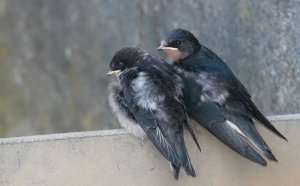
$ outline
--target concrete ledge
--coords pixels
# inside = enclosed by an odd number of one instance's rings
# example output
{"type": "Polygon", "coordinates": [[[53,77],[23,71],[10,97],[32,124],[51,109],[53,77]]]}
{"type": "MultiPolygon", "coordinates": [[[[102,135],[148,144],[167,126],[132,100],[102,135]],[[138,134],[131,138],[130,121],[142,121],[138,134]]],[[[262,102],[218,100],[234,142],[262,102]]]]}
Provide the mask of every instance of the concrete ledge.
{"type": "Polygon", "coordinates": [[[132,136],[121,129],[115,130],[72,133],[21,137],[0,139],[0,185],[110,185],[134,186],[183,185],[228,185],[233,186],[246,185],[296,185],[300,183],[300,150],[299,146],[300,138],[300,115],[293,115],[273,116],[269,118],[276,127],[288,138],[289,142],[285,142],[258,125],[260,132],[278,159],[279,163],[269,162],[267,167],[260,166],[241,157],[218,141],[203,128],[198,136],[202,149],[199,153],[187,134],[187,142],[190,155],[197,174],[197,178],[188,177],[183,170],[178,181],[173,180],[169,170],[168,164],[161,156],[148,140],[142,140],[132,136]]]}

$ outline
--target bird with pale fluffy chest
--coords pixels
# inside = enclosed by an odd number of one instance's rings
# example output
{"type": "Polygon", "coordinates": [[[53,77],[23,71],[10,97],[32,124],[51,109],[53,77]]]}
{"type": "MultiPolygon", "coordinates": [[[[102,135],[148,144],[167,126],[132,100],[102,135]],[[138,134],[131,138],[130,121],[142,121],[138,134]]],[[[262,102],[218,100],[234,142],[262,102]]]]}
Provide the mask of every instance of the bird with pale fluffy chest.
{"type": "Polygon", "coordinates": [[[147,136],[164,157],[169,161],[172,173],[175,179],[178,179],[180,167],[183,167],[188,175],[195,177],[196,175],[187,151],[183,136],[183,130],[186,126],[191,133],[193,138],[200,150],[199,145],[189,123],[182,99],[182,80],[174,71],[171,65],[167,64],[155,57],[146,53],[139,48],[127,47],[118,51],[113,57],[110,63],[110,70],[109,75],[113,74],[117,76],[117,80],[110,87],[110,93],[109,100],[110,106],[113,112],[122,126],[135,135],[140,137],[147,136]]]}

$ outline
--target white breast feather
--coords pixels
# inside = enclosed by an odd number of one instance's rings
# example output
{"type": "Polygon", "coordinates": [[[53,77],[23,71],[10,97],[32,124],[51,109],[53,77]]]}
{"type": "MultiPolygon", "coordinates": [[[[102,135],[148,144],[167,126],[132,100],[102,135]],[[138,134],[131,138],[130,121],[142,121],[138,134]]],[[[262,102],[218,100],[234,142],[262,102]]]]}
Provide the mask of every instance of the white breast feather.
{"type": "Polygon", "coordinates": [[[200,73],[198,77],[195,79],[196,83],[203,87],[202,92],[203,90],[203,94],[199,96],[201,100],[204,101],[208,100],[219,103],[221,105],[225,103],[227,98],[229,95],[229,93],[221,86],[218,87],[216,83],[213,78],[214,77],[210,77],[207,73],[200,73]]]}
{"type": "Polygon", "coordinates": [[[141,72],[137,75],[139,76],[132,82],[132,87],[136,95],[135,94],[135,99],[138,105],[144,108],[144,109],[155,110],[157,109],[157,103],[162,101],[165,99],[164,95],[158,95],[154,94],[153,90],[154,86],[150,79],[148,78],[146,73],[145,72],[141,72]]]}
{"type": "Polygon", "coordinates": [[[146,135],[142,128],[141,128],[139,124],[127,117],[126,118],[126,113],[124,113],[115,99],[114,94],[110,94],[109,97],[109,104],[111,108],[113,113],[115,114],[117,119],[121,126],[127,130],[129,132],[138,137],[144,138],[145,134],[146,135]]]}
{"type": "Polygon", "coordinates": [[[178,67],[176,68],[177,72],[178,72],[182,74],[187,78],[191,80],[196,82],[198,84],[203,87],[202,92],[203,93],[199,92],[201,101],[211,101],[216,102],[221,105],[225,103],[227,98],[229,95],[229,94],[226,90],[222,89],[224,87],[217,87],[213,79],[208,73],[204,72],[198,73],[188,72],[181,68],[178,67]]]}

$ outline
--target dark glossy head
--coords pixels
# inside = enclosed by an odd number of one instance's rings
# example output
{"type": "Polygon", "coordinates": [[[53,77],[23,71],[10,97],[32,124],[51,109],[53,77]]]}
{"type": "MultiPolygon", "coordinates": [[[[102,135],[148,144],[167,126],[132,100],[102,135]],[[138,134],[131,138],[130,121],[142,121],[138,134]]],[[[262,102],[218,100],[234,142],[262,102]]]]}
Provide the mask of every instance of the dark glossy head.
{"type": "Polygon", "coordinates": [[[134,66],[138,60],[140,56],[144,54],[144,52],[142,49],[135,47],[126,47],[116,52],[111,61],[109,65],[110,69],[110,72],[107,73],[107,75],[111,75],[111,74],[115,75],[119,75],[121,72],[127,68],[130,68],[134,66]]]}
{"type": "Polygon", "coordinates": [[[165,38],[161,41],[161,45],[156,49],[158,50],[162,50],[166,53],[164,54],[173,61],[177,61],[183,59],[197,51],[201,46],[199,42],[195,36],[190,32],[186,30],[178,28],[178,29],[173,30],[167,34],[165,38]]]}

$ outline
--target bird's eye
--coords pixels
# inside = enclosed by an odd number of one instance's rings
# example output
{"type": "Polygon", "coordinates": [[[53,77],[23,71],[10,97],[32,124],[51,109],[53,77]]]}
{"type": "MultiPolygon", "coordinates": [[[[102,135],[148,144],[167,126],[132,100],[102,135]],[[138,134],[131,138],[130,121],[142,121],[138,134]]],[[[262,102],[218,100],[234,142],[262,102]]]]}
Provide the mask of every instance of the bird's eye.
{"type": "Polygon", "coordinates": [[[175,43],[177,46],[181,44],[181,42],[179,41],[175,41],[175,43]]]}
{"type": "Polygon", "coordinates": [[[124,63],[123,62],[119,62],[117,66],[120,68],[123,67],[124,63]]]}

